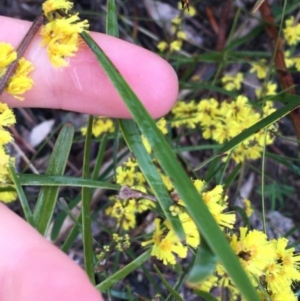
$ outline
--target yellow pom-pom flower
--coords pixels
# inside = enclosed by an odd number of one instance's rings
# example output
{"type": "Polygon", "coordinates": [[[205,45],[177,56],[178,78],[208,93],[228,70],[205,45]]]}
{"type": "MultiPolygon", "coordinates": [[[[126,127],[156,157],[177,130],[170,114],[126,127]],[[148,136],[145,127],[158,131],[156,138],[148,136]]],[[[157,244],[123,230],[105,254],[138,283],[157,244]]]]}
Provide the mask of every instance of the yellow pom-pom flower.
{"type": "Polygon", "coordinates": [[[7,92],[12,95],[16,98],[23,101],[24,97],[19,96],[25,93],[27,91],[31,89],[34,83],[33,81],[29,76],[30,72],[34,71],[34,67],[31,62],[30,62],[24,58],[21,58],[18,63],[18,65],[16,70],[14,74],[10,78],[6,87],[6,92],[7,92]]]}
{"type": "Polygon", "coordinates": [[[58,19],[54,19],[43,27],[40,34],[42,38],[41,45],[47,48],[47,52],[50,60],[52,64],[56,67],[60,67],[67,66],[68,64],[67,58],[74,56],[77,51],[78,51],[80,38],[79,39],[79,34],[83,31],[88,29],[89,25],[88,20],[80,21],[78,14],[77,14],[66,17],[62,17],[58,19]]]}
{"type": "Polygon", "coordinates": [[[69,1],[63,0],[47,0],[42,4],[42,8],[44,13],[46,17],[52,17],[51,14],[56,11],[59,10],[64,10],[66,14],[73,6],[73,3],[69,1]]]}
{"type": "Polygon", "coordinates": [[[0,78],[4,75],[8,66],[17,58],[17,54],[13,46],[7,43],[2,42],[1,44],[0,42],[0,78]]]}
{"type": "Polygon", "coordinates": [[[284,37],[287,42],[288,45],[296,45],[300,40],[300,24],[295,24],[295,21],[293,16],[288,19],[287,19],[285,23],[285,27],[283,30],[284,37]]]}
{"type": "Polygon", "coordinates": [[[262,59],[258,62],[254,62],[250,65],[252,65],[252,68],[250,70],[251,73],[255,73],[256,71],[258,79],[264,79],[266,77],[268,69],[265,59],[262,59]]]}
{"type": "Polygon", "coordinates": [[[242,73],[238,72],[237,74],[233,75],[227,74],[223,76],[221,81],[222,81],[223,86],[225,89],[230,91],[235,90],[239,90],[241,89],[241,85],[244,77],[242,73]]]}

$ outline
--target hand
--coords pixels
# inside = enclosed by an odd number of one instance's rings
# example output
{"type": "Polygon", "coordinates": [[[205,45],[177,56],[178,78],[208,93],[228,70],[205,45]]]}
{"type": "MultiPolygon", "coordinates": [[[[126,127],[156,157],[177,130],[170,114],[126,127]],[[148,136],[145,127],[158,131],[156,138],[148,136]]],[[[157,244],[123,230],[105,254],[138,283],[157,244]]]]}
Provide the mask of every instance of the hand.
{"type": "MultiPolygon", "coordinates": [[[[90,283],[84,271],[62,252],[48,242],[23,220],[8,209],[4,204],[0,203],[0,301],[83,301],[102,301],[100,294],[90,283]]],[[[85,45],[70,62],[70,66],[64,69],[55,70],[49,63],[45,50],[39,47],[40,40],[37,35],[27,51],[25,57],[34,63],[36,69],[32,73],[32,77],[35,82],[34,88],[25,94],[25,100],[21,102],[4,93],[1,97],[1,102],[6,102],[13,107],[38,107],[70,110],[78,112],[124,118],[131,116],[113,86],[100,67],[92,52],[85,45]]],[[[160,117],[169,111],[176,99],[178,91],[177,78],[174,71],[168,64],[153,53],[131,44],[99,33],[90,33],[107,54],[130,85],[154,118],[160,117]]],[[[31,23],[8,18],[0,17],[0,41],[8,42],[15,46],[19,44],[31,23]]]]}

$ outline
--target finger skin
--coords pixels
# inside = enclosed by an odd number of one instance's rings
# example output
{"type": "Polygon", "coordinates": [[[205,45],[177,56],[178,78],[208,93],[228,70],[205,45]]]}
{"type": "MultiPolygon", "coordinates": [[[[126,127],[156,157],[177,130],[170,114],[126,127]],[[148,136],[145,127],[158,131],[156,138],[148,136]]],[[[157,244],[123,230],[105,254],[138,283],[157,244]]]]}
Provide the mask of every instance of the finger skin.
{"type": "MultiPolygon", "coordinates": [[[[61,109],[98,115],[106,115],[111,117],[126,118],[131,117],[120,97],[100,66],[94,55],[82,41],[79,52],[69,60],[69,67],[57,69],[50,64],[45,49],[40,47],[40,38],[37,34],[24,56],[35,64],[35,70],[31,73],[35,83],[34,88],[24,94],[25,100],[20,102],[4,92],[0,99],[13,107],[36,107],[61,109]]],[[[100,33],[91,33],[92,36],[112,61],[154,118],[162,116],[170,110],[176,100],[178,92],[178,83],[176,74],[168,63],[153,53],[135,45],[100,33]]],[[[0,35],[0,41],[9,42],[14,46],[18,46],[22,38],[26,33],[31,23],[4,17],[0,17],[1,30],[0,35]]]]}
{"type": "Polygon", "coordinates": [[[44,239],[39,233],[23,220],[7,208],[4,204],[0,203],[0,301],[16,301],[20,300],[25,301],[85,301],[104,301],[99,293],[90,283],[84,271],[70,259],[70,258],[44,239]]]}

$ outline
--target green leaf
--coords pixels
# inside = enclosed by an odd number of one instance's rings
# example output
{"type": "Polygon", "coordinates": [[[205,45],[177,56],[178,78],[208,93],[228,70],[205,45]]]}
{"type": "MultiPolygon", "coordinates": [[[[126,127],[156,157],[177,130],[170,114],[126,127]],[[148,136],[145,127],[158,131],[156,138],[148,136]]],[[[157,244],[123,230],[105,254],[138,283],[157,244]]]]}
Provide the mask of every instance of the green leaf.
{"type": "Polygon", "coordinates": [[[204,300],[209,301],[218,301],[218,299],[217,299],[207,292],[199,290],[195,290],[195,294],[203,298],[204,300]]]}
{"type": "Polygon", "coordinates": [[[18,175],[21,185],[38,186],[58,186],[79,187],[100,188],[112,190],[119,190],[121,185],[104,182],[87,179],[78,178],[66,176],[43,175],[25,174],[20,174],[18,175]]]}
{"type": "Polygon", "coordinates": [[[129,120],[121,120],[120,122],[125,141],[130,149],[134,154],[139,164],[139,166],[146,179],[153,191],[167,219],[169,220],[173,229],[181,240],[185,240],[185,234],[181,223],[178,216],[172,216],[170,209],[169,211],[170,206],[174,204],[173,200],[171,198],[169,193],[165,187],[162,180],[160,175],[154,165],[150,156],[147,152],[142,142],[141,137],[137,128],[134,122],[129,120]]]}
{"type": "Polygon", "coordinates": [[[183,300],[178,293],[178,291],[177,293],[163,276],[160,271],[156,265],[154,265],[154,268],[160,279],[168,291],[173,297],[174,299],[179,301],[183,301],[183,300]]]}
{"type": "Polygon", "coordinates": [[[119,36],[118,23],[117,16],[117,12],[115,0],[107,0],[107,6],[106,25],[106,34],[117,37],[119,36]]]}
{"type": "Polygon", "coordinates": [[[225,186],[224,190],[226,190],[227,187],[231,187],[230,186],[236,177],[239,175],[242,165],[241,163],[240,163],[236,165],[234,169],[228,176],[225,182],[224,181],[224,186],[225,186]]]}
{"type": "MultiPolygon", "coordinates": [[[[214,160],[216,157],[221,156],[228,151],[232,149],[255,133],[271,125],[285,116],[289,113],[295,108],[300,105],[300,98],[295,96],[291,96],[281,95],[280,100],[288,103],[268,116],[262,119],[258,122],[252,126],[242,132],[223,145],[217,154],[211,157],[205,161],[205,164],[203,162],[194,169],[197,170],[210,161],[214,160]]],[[[278,98],[275,95],[273,98],[274,99],[278,98]]]]}
{"type": "Polygon", "coordinates": [[[214,273],[217,262],[217,258],[216,256],[211,250],[207,244],[204,240],[202,240],[200,245],[197,250],[195,261],[186,281],[189,284],[187,285],[192,287],[202,282],[208,277],[214,273]]]}
{"type": "Polygon", "coordinates": [[[296,165],[289,161],[291,158],[281,156],[268,152],[266,152],[266,156],[276,161],[285,166],[291,171],[295,173],[295,174],[300,176],[300,168],[296,165]]]}
{"type": "Polygon", "coordinates": [[[51,232],[51,240],[54,241],[56,240],[60,232],[62,226],[66,218],[71,212],[71,210],[77,206],[80,200],[81,199],[76,198],[76,199],[69,203],[70,204],[65,204],[65,207],[63,211],[59,212],[54,221],[53,226],[51,232]]]}
{"type": "Polygon", "coordinates": [[[242,207],[238,206],[233,206],[232,209],[240,214],[243,221],[243,226],[249,228],[250,226],[249,218],[248,217],[245,211],[242,207]]]}
{"type": "MultiPolygon", "coordinates": [[[[91,202],[91,189],[87,187],[82,187],[82,209],[81,213],[82,221],[82,238],[83,244],[84,258],[85,270],[92,284],[95,284],[93,257],[94,255],[92,242],[91,219],[91,210],[90,206],[91,202]]],[[[92,136],[93,116],[89,116],[86,136],[84,148],[83,169],[83,173],[82,175],[83,179],[90,179],[90,159],[92,136]]]]}
{"type": "MultiPolygon", "coordinates": [[[[19,175],[16,174],[15,167],[10,164],[9,165],[9,172],[12,180],[14,184],[14,188],[13,191],[16,190],[26,219],[31,226],[35,227],[35,223],[32,212],[30,208],[29,204],[23,189],[21,185],[22,185],[21,181],[20,180],[19,175]]],[[[10,188],[9,186],[8,190],[10,188]]]]}
{"type": "Polygon", "coordinates": [[[96,287],[100,292],[104,292],[109,289],[119,281],[123,279],[132,272],[139,267],[150,258],[151,254],[151,250],[148,250],[130,263],[99,284],[96,287]]]}
{"type": "MultiPolygon", "coordinates": [[[[61,175],[64,173],[69,154],[73,139],[74,131],[74,127],[69,123],[64,126],[61,131],[54,146],[53,151],[49,160],[48,167],[46,171],[46,175],[61,175]]],[[[45,234],[50,223],[56,203],[59,191],[59,186],[54,186],[50,187],[42,187],[39,194],[37,202],[35,207],[33,216],[36,224],[37,230],[43,235],[45,234]]]]}
{"type": "Polygon", "coordinates": [[[122,98],[128,109],[144,135],[149,142],[157,159],[165,172],[172,180],[176,190],[185,203],[188,212],[195,222],[201,233],[213,251],[219,258],[221,262],[245,299],[256,301],[260,300],[247,275],[243,269],[236,255],[231,248],[227,240],[205,204],[200,194],[198,193],[193,184],[176,158],[171,147],[167,142],[146,110],[128,84],[103,51],[85,31],[81,35],[83,39],[94,53],[116,89],[122,98]]]}

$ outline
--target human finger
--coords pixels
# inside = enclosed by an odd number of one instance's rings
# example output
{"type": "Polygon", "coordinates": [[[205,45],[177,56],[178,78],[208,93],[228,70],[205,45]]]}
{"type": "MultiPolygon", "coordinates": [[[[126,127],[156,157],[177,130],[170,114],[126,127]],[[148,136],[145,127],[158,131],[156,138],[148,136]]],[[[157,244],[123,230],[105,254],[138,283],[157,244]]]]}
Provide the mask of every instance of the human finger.
{"type": "Polygon", "coordinates": [[[91,301],[103,301],[99,292],[93,287],[84,271],[77,265],[66,255],[57,248],[47,241],[33,228],[4,205],[0,202],[0,301],[26,300],[35,301],[80,301],[84,300],[91,301]]]}
{"type": "MultiPolygon", "coordinates": [[[[1,101],[7,102],[11,107],[34,107],[62,109],[91,114],[122,118],[128,118],[130,115],[118,93],[97,61],[94,55],[83,42],[77,55],[71,58],[68,67],[61,69],[54,68],[50,63],[45,49],[40,47],[40,38],[37,34],[32,43],[25,53],[25,57],[34,63],[35,69],[31,74],[35,83],[33,88],[24,94],[25,100],[21,102],[6,93],[1,96],[1,101]]],[[[176,99],[178,91],[177,77],[171,66],[163,59],[149,51],[128,42],[100,33],[91,33],[92,36],[109,57],[140,99],[152,116],[156,118],[166,114],[172,107],[176,99]]],[[[20,42],[30,26],[30,22],[13,19],[5,17],[0,17],[1,28],[0,33],[0,40],[17,46],[20,42]]]]}

